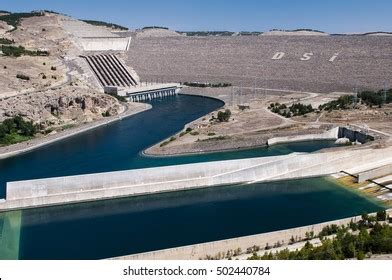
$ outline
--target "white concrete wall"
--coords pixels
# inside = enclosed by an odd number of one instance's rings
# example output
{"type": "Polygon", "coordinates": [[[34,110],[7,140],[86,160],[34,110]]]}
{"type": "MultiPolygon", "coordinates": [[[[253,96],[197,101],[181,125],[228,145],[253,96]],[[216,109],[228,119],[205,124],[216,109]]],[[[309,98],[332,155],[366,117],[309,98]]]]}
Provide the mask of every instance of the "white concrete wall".
{"type": "Polygon", "coordinates": [[[81,38],[79,39],[80,43],[85,51],[107,51],[111,50],[116,51],[124,51],[128,50],[130,43],[131,38],[113,37],[103,38],[105,37],[97,37],[95,38],[81,38]]]}
{"type": "Polygon", "coordinates": [[[367,170],[369,171],[360,172],[358,175],[358,183],[361,183],[367,180],[372,179],[379,178],[387,175],[392,174],[392,165],[386,165],[375,169],[367,170]]]}
{"type": "Polygon", "coordinates": [[[326,175],[336,173],[342,170],[349,172],[360,171],[378,167],[392,163],[392,148],[385,149],[354,149],[320,153],[306,154],[293,154],[282,156],[212,162],[143,169],[95,174],[13,182],[7,182],[6,201],[0,204],[0,210],[50,205],[146,194],[184,190],[194,188],[251,182],[299,178],[326,175]]]}
{"type": "Polygon", "coordinates": [[[337,127],[330,130],[320,134],[316,134],[296,135],[280,137],[276,137],[272,138],[267,141],[268,145],[273,145],[282,143],[299,142],[305,141],[322,140],[330,140],[337,139],[338,135],[339,127],[337,127]]]}

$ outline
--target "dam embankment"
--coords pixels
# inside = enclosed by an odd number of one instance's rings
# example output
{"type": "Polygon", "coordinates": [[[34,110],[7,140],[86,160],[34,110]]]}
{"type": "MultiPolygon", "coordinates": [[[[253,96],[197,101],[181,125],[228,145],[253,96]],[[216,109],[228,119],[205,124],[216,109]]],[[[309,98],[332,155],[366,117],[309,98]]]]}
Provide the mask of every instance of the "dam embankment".
{"type": "Polygon", "coordinates": [[[251,182],[259,182],[298,178],[314,177],[336,173],[342,170],[353,173],[378,167],[392,163],[392,148],[378,149],[352,149],[306,154],[293,153],[289,155],[202,163],[113,172],[23,181],[11,182],[7,183],[6,194],[6,199],[0,203],[0,210],[3,211],[15,209],[45,206],[115,198],[120,197],[144,195],[163,192],[169,192],[214,186],[235,184],[251,182]]]}

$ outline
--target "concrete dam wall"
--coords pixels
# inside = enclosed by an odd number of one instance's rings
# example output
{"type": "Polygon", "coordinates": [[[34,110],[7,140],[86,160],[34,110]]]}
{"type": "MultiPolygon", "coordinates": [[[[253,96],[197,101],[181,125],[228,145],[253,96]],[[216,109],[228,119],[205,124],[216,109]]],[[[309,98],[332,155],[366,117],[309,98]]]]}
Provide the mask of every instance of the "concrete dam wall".
{"type": "Polygon", "coordinates": [[[374,137],[363,132],[344,127],[339,127],[338,136],[338,138],[347,138],[352,142],[356,142],[356,141],[363,144],[374,140],[374,137]]]}
{"type": "Polygon", "coordinates": [[[180,191],[195,188],[252,182],[257,182],[327,175],[344,170],[353,173],[378,167],[392,163],[392,148],[385,149],[357,149],[307,154],[294,153],[289,155],[225,161],[191,164],[163,167],[114,172],[33,180],[13,182],[6,183],[6,200],[0,202],[0,211],[23,208],[55,205],[128,196],[144,195],[162,192],[180,191]]]}
{"type": "Polygon", "coordinates": [[[83,48],[84,51],[128,51],[130,45],[131,39],[130,37],[115,37],[111,36],[113,37],[87,37],[79,38],[80,43],[83,48]]]}

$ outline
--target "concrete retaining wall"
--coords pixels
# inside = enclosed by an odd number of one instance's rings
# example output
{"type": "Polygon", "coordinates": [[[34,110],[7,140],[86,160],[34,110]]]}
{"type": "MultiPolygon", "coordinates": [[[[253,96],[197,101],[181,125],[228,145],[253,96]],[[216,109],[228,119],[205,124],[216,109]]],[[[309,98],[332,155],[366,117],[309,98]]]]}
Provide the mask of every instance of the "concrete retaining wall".
{"type": "Polygon", "coordinates": [[[330,130],[320,134],[316,134],[296,135],[272,138],[267,141],[268,146],[269,145],[273,145],[282,143],[299,142],[305,141],[324,140],[336,140],[338,137],[339,126],[330,130]]]}
{"type": "Polygon", "coordinates": [[[195,188],[252,182],[308,177],[326,175],[336,173],[342,170],[349,172],[366,170],[392,163],[392,148],[385,149],[367,149],[347,150],[308,154],[294,154],[280,156],[191,164],[114,172],[24,181],[7,183],[6,196],[6,201],[0,204],[0,210],[7,210],[19,208],[34,207],[112,198],[183,190],[195,188]]]}
{"type": "Polygon", "coordinates": [[[391,174],[392,174],[392,165],[386,165],[384,166],[366,171],[358,173],[358,183],[361,183],[367,180],[382,177],[391,174]]]}
{"type": "Polygon", "coordinates": [[[149,252],[124,256],[113,258],[119,260],[188,260],[205,258],[207,255],[211,256],[215,256],[220,253],[225,254],[229,250],[233,250],[241,248],[242,252],[246,252],[246,249],[255,245],[261,248],[265,248],[267,244],[271,246],[279,242],[287,245],[292,236],[304,239],[307,232],[313,231],[315,235],[319,234],[320,232],[325,226],[334,224],[339,225],[345,225],[349,224],[351,220],[356,221],[360,220],[362,216],[358,216],[311,225],[284,230],[266,233],[247,236],[229,239],[192,245],[173,248],[149,252]]]}
{"type": "Polygon", "coordinates": [[[351,142],[355,142],[357,141],[363,144],[373,140],[375,138],[362,132],[358,131],[348,128],[344,127],[340,127],[338,133],[338,138],[348,138],[351,142]]]}

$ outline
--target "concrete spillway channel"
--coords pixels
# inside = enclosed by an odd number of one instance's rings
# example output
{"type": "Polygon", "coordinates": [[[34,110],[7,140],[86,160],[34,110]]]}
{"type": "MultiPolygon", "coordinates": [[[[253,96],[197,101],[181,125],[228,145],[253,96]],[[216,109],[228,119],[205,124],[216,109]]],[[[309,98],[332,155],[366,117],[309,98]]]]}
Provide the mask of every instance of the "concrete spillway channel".
{"type": "Polygon", "coordinates": [[[102,87],[109,86],[127,87],[136,86],[137,84],[136,80],[132,76],[127,69],[119,59],[116,55],[110,54],[96,54],[98,55],[81,56],[85,58],[92,71],[95,75],[100,83],[102,87]]]}
{"type": "Polygon", "coordinates": [[[365,169],[377,167],[392,163],[392,156],[386,157],[384,155],[392,155],[392,148],[384,149],[364,149],[324,152],[305,154],[294,153],[289,155],[257,158],[200,163],[114,172],[24,181],[6,183],[6,199],[0,203],[0,211],[15,209],[62,204],[130,196],[144,195],[163,192],[171,192],[206,187],[236,184],[247,182],[258,182],[320,176],[337,173],[342,169],[348,171],[365,169]]]}

